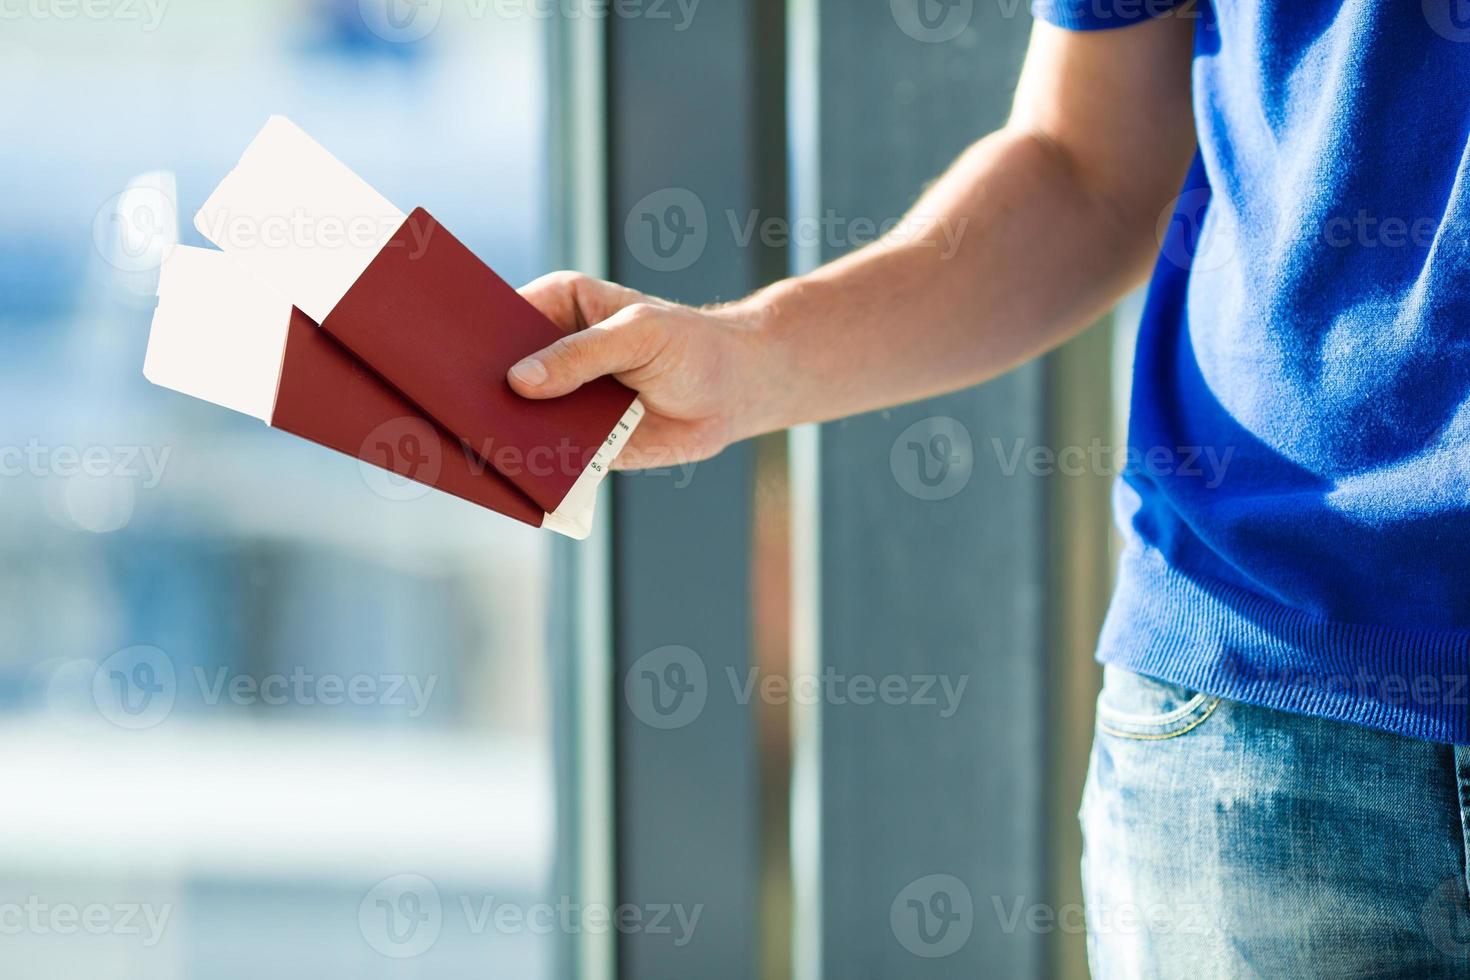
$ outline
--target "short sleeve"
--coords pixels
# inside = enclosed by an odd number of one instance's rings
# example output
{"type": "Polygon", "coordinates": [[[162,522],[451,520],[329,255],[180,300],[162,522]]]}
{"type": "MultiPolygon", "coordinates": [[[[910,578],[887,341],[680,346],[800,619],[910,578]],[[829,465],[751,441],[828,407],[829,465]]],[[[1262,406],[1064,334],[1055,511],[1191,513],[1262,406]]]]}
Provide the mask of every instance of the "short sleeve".
{"type": "Polygon", "coordinates": [[[1100,30],[1124,27],[1163,15],[1180,5],[1183,0],[1032,0],[1031,9],[1034,17],[1060,27],[1072,30],[1100,30]]]}

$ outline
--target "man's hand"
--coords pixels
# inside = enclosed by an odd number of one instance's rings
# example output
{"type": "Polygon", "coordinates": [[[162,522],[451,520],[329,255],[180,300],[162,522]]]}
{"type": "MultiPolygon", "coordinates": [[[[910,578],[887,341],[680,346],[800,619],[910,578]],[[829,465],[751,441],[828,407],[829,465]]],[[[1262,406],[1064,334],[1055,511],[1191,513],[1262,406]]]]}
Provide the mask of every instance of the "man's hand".
{"type": "Polygon", "coordinates": [[[558,272],[539,278],[519,292],[568,335],[512,368],[508,378],[514,390],[525,397],[539,399],[562,396],[607,373],[638,392],[647,411],[643,421],[613,466],[624,469],[668,467],[707,459],[732,442],[756,434],[752,395],[759,386],[753,312],[737,305],[704,311],[652,298],[634,290],[576,273],[558,272]]]}
{"type": "Polygon", "coordinates": [[[1051,349],[1082,330],[1146,277],[1158,254],[1157,227],[1169,215],[1196,147],[1190,90],[1194,27],[1192,17],[1168,15],[1117,31],[1074,32],[1037,22],[1008,126],[975,144],[924,194],[896,233],[802,276],[782,281],[736,304],[701,311],[652,299],[630,289],[566,272],[545,277],[522,290],[529,300],[568,332],[565,338],[511,370],[511,385],[533,399],[559,396],[600,375],[611,374],[640,393],[649,413],[617,463],[628,468],[665,466],[707,458],[735,440],[795,424],[823,421],[928,397],[979,383],[1051,349]]]}

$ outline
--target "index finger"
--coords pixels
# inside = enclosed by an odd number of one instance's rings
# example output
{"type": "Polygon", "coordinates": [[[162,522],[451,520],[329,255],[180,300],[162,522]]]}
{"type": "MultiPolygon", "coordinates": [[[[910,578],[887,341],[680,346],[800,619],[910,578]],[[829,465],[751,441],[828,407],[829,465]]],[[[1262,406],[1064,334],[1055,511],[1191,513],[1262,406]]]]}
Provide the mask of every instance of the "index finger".
{"type": "Polygon", "coordinates": [[[623,308],[645,298],[635,290],[576,272],[558,271],[543,276],[522,287],[518,292],[565,333],[575,332],[607,319],[623,308]]]}

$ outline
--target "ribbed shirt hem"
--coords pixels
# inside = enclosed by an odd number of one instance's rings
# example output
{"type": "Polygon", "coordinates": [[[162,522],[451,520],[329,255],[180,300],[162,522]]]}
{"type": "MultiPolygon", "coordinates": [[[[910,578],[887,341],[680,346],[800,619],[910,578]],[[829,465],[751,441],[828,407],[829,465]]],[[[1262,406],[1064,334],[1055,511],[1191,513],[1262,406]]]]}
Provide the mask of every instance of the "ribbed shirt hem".
{"type": "Polygon", "coordinates": [[[1470,744],[1470,632],[1417,630],[1337,622],[1304,613],[1242,589],[1191,578],[1169,566],[1161,554],[1136,542],[1126,550],[1098,649],[1098,660],[1213,695],[1270,708],[1340,720],[1440,743],[1470,744]]]}

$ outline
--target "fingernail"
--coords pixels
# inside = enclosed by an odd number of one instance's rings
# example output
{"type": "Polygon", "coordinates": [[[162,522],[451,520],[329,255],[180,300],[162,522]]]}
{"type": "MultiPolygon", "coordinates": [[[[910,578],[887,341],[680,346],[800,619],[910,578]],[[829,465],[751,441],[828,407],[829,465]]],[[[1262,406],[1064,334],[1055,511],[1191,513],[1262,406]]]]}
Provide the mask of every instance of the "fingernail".
{"type": "Polygon", "coordinates": [[[511,369],[511,373],[524,384],[535,386],[542,384],[547,380],[548,374],[544,364],[539,360],[533,357],[520,361],[511,369]]]}

